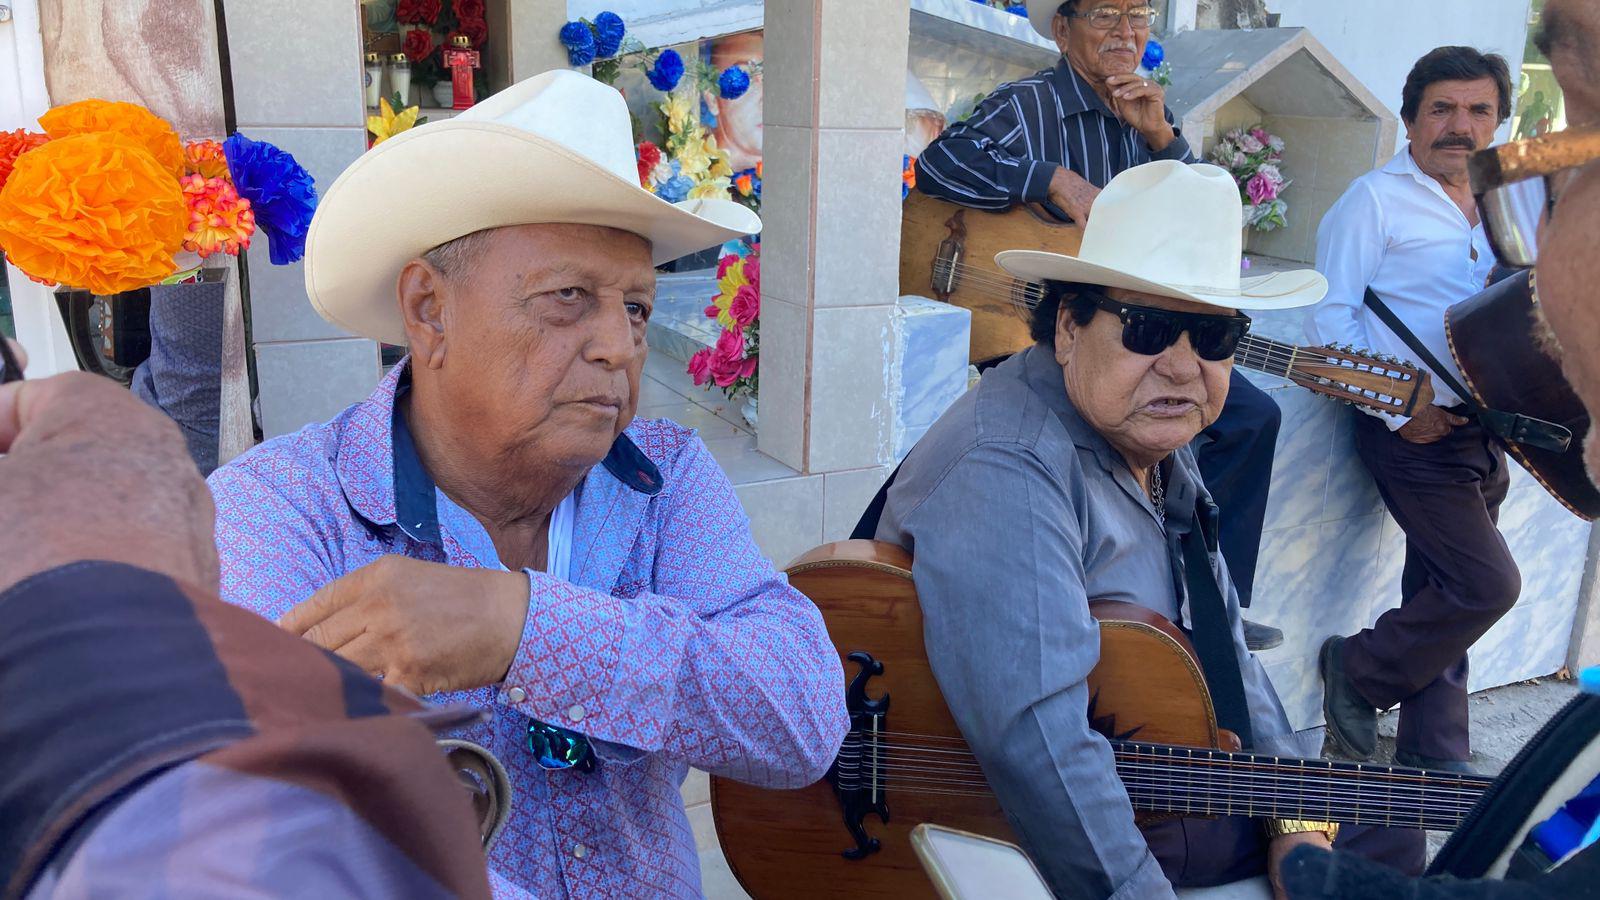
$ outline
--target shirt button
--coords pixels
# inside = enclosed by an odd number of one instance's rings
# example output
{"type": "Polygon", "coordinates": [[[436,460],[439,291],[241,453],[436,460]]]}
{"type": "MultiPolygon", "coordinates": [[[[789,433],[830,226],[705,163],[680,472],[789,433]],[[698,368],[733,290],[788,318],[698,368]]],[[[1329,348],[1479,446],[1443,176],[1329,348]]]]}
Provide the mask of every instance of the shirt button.
{"type": "Polygon", "coordinates": [[[567,715],[572,722],[581,722],[585,714],[584,707],[580,704],[575,704],[568,709],[567,715]]]}
{"type": "Polygon", "coordinates": [[[507,692],[507,696],[510,702],[515,703],[523,703],[526,699],[526,693],[521,687],[511,687],[507,692]]]}
{"type": "Polygon", "coordinates": [[[577,843],[572,848],[572,854],[574,858],[583,859],[588,855],[588,849],[583,843],[577,843]]]}

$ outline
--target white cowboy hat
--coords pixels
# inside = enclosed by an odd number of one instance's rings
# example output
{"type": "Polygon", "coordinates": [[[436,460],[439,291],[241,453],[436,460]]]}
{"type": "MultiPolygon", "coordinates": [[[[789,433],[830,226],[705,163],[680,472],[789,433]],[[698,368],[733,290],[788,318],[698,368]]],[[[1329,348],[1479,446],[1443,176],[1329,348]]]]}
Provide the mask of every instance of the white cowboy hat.
{"type": "Polygon", "coordinates": [[[672,204],[640,186],[628,109],[617,90],[571,70],[554,70],[529,78],[491,96],[453,118],[420,126],[387,140],[360,156],[324,193],[309,229],[305,257],[306,289],[314,309],[331,323],[360,335],[396,345],[407,342],[395,292],[399,271],[408,261],[445,242],[483,229],[524,224],[559,223],[611,226],[649,239],[656,265],[761,230],[758,215],[733,201],[702,199],[672,204]]]}
{"type": "Polygon", "coordinates": [[[1113,287],[1239,310],[1278,310],[1315,304],[1329,288],[1324,276],[1312,269],[1289,270],[1252,278],[1241,278],[1242,212],[1239,190],[1230,174],[1219,166],[1162,160],[1130,168],[1116,175],[1095,199],[1077,256],[1033,250],[1007,250],[996,255],[995,262],[1011,275],[1029,281],[1067,281],[1113,287]]]}
{"type": "Polygon", "coordinates": [[[1036,31],[1048,40],[1055,41],[1052,29],[1053,21],[1059,8],[1066,0],[1026,0],[1025,4],[1029,22],[1036,31]]]}

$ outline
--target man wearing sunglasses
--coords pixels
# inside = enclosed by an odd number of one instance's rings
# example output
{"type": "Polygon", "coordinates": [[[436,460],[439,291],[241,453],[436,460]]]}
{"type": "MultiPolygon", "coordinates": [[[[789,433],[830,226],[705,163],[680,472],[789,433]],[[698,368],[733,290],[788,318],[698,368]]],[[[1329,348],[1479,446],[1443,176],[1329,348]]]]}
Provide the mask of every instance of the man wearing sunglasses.
{"type": "MultiPolygon", "coordinates": [[[[1136,73],[1158,15],[1147,0],[1028,0],[1026,7],[1033,28],[1060,48],[1063,57],[1054,67],[997,88],[966,120],[951,126],[917,158],[918,189],[950,202],[982,209],[1004,209],[1020,203],[1045,203],[1055,215],[1085,224],[1101,189],[1120,171],[1154,160],[1197,161],[1164,101],[1164,88],[1136,73]]],[[[1233,571],[1242,606],[1249,607],[1281,414],[1274,401],[1240,374],[1233,377],[1227,407],[1197,440],[1198,461],[1223,513],[1221,544],[1233,571]]],[[[1245,633],[1252,649],[1265,650],[1282,643],[1280,630],[1247,620],[1245,633]]]]}
{"type": "MultiPolygon", "coordinates": [[[[1330,637],[1322,648],[1318,664],[1325,684],[1324,709],[1330,735],[1342,753],[1367,760],[1377,748],[1376,710],[1401,705],[1395,760],[1403,765],[1468,771],[1467,649],[1515,604],[1521,587],[1517,566],[1495,522],[1510,481],[1504,452],[1446,384],[1435,378],[1435,402],[1409,419],[1356,413],[1356,446],[1388,509],[1407,536],[1401,604],[1355,635],[1330,637]]],[[[1358,178],[1324,218],[1318,230],[1317,266],[1330,282],[1328,297],[1306,317],[1311,341],[1355,344],[1421,363],[1405,339],[1381,319],[1384,307],[1444,365],[1452,365],[1444,325],[1446,309],[1482,290],[1496,262],[1468,179],[1468,158],[1488,143],[1509,113],[1511,84],[1504,59],[1465,47],[1441,47],[1420,58],[1405,81],[1401,112],[1410,143],[1381,168],[1358,178]]]]}
{"type": "MultiPolygon", "coordinates": [[[[1139,832],[1106,741],[1085,716],[1091,700],[1084,680],[1099,658],[1098,630],[1087,609],[1090,599],[1110,598],[1144,605],[1189,630],[1222,724],[1258,752],[1289,756],[1315,755],[1317,748],[1297,738],[1260,663],[1246,648],[1235,587],[1216,548],[1216,514],[1188,444],[1219,415],[1228,396],[1233,352],[1251,322],[1240,310],[1292,308],[1314,303],[1326,288],[1322,277],[1310,269],[1241,280],[1237,190],[1225,170],[1160,160],[1124,171],[1101,194],[1077,257],[1039,251],[1004,251],[996,262],[1013,276],[1046,283],[1048,290],[1032,314],[1033,346],[998,365],[947,411],[908,455],[888,493],[875,536],[910,550],[929,660],[947,703],[1020,837],[1058,897],[1170,898],[1173,885],[1222,884],[1276,870],[1279,858],[1297,843],[1325,846],[1339,831],[1332,823],[1223,818],[1170,821],[1139,832]]],[[[1421,835],[1347,828],[1339,840],[1407,871],[1421,870],[1421,835]]],[[[1123,732],[1141,723],[1118,721],[1109,728],[1123,732]]]]}

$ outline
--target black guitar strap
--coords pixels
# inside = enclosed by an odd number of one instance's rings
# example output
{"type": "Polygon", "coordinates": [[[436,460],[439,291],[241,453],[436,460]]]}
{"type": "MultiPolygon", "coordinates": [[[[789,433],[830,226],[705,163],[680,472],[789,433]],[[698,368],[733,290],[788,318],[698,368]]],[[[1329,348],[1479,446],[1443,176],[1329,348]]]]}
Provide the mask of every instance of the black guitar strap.
{"type": "Polygon", "coordinates": [[[1369,286],[1365,291],[1364,303],[1432,370],[1433,374],[1453,390],[1488,432],[1503,440],[1524,444],[1557,453],[1564,453],[1570,444],[1572,435],[1564,426],[1528,416],[1488,408],[1477,402],[1472,391],[1463,386],[1369,286]]]}

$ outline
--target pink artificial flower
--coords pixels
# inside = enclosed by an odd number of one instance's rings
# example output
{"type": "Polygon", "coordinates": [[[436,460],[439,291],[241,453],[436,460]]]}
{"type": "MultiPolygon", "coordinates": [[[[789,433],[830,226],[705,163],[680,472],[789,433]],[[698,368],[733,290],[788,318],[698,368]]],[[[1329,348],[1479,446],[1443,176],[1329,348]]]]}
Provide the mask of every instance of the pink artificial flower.
{"type": "Polygon", "coordinates": [[[740,257],[733,254],[727,254],[720,257],[717,269],[717,279],[720,280],[724,277],[729,268],[739,261],[740,257]]]}
{"type": "Polygon", "coordinates": [[[1268,178],[1258,173],[1251,178],[1245,187],[1253,205],[1258,205],[1276,198],[1277,194],[1277,186],[1268,178]]]}
{"type": "Polygon", "coordinates": [[[1263,145],[1268,145],[1272,136],[1262,128],[1258,126],[1250,130],[1250,134],[1263,145]]]}
{"type": "Polygon", "coordinates": [[[707,318],[716,319],[720,313],[720,308],[714,303],[705,308],[704,313],[707,318]]]}
{"type": "Polygon", "coordinates": [[[759,291],[760,279],[760,264],[758,255],[753,251],[749,256],[745,257],[744,275],[749,284],[759,291]]]}
{"type": "Polygon", "coordinates": [[[759,293],[752,285],[744,285],[738,289],[731,303],[728,312],[742,330],[758,318],[760,307],[760,300],[759,293]]]}
{"type": "Polygon", "coordinates": [[[1259,152],[1264,148],[1265,144],[1259,140],[1252,134],[1246,134],[1239,141],[1239,147],[1247,154],[1253,154],[1259,152]]]}
{"type": "Polygon", "coordinates": [[[724,330],[710,352],[710,374],[713,382],[719,387],[730,387],[739,378],[744,358],[744,342],[742,330],[724,330]]]}
{"type": "Polygon", "coordinates": [[[711,348],[704,348],[693,354],[687,365],[687,371],[692,377],[694,385],[699,386],[704,385],[710,378],[712,352],[711,348]]]}
{"type": "Polygon", "coordinates": [[[740,364],[739,371],[739,378],[746,379],[754,377],[758,368],[759,357],[758,355],[748,357],[740,364]]]}

